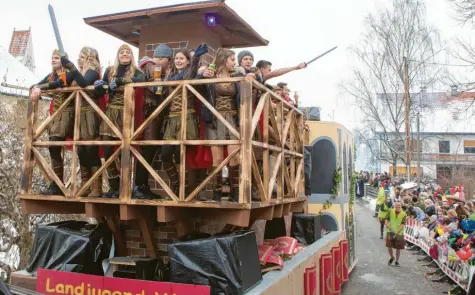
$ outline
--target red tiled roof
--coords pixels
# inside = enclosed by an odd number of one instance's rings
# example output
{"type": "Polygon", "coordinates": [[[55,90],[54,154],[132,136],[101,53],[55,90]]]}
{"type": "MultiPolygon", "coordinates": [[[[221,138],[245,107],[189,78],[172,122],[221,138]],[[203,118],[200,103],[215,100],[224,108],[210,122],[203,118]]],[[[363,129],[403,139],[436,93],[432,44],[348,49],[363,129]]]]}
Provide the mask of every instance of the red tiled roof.
{"type": "Polygon", "coordinates": [[[30,30],[23,30],[21,31],[14,31],[12,37],[9,49],[9,53],[13,56],[16,57],[20,56],[24,56],[26,53],[27,48],[30,34],[30,30]]]}

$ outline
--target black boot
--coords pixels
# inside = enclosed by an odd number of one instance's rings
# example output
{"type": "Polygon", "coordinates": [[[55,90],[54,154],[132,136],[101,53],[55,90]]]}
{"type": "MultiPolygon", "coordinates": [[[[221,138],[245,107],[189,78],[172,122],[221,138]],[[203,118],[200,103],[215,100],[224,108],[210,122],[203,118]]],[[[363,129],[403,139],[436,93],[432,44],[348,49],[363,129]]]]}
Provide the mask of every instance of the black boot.
{"type": "Polygon", "coordinates": [[[108,179],[109,183],[109,191],[104,193],[103,198],[107,198],[118,199],[120,195],[120,178],[118,175],[117,177],[108,179]]]}
{"type": "MultiPolygon", "coordinates": [[[[222,194],[222,170],[213,176],[213,200],[216,202],[221,202],[222,194]]],[[[216,168],[217,167],[212,167],[212,171],[214,171],[216,168]]]]}
{"type": "Polygon", "coordinates": [[[132,199],[141,199],[146,200],[159,199],[163,199],[161,196],[156,194],[151,191],[149,186],[147,185],[141,184],[143,185],[138,185],[134,187],[132,194],[132,199]]]}
{"type": "Polygon", "coordinates": [[[169,178],[170,182],[170,187],[174,194],[178,197],[179,195],[179,181],[178,172],[174,164],[170,162],[163,162],[163,167],[167,174],[169,178]]]}

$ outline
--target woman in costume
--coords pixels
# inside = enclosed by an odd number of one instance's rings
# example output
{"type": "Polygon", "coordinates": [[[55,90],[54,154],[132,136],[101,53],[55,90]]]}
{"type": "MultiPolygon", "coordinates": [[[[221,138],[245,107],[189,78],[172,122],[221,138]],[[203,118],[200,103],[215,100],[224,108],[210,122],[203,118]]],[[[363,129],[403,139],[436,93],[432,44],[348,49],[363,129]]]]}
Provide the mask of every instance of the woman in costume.
{"type": "MultiPolygon", "coordinates": [[[[122,131],[123,124],[124,92],[124,85],[131,83],[144,82],[145,78],[144,74],[137,68],[132,50],[128,45],[124,44],[119,49],[116,58],[114,66],[108,67],[104,74],[103,81],[99,80],[94,83],[97,92],[101,93],[104,84],[108,84],[108,91],[109,95],[108,104],[105,111],[105,114],[119,131],[122,131]]],[[[120,173],[115,164],[113,162],[107,169],[107,173],[110,190],[103,195],[104,198],[119,198],[120,192],[120,173]]],[[[99,131],[102,141],[118,140],[117,136],[108,124],[102,120],[99,131]]],[[[111,157],[114,152],[114,146],[103,146],[106,161],[111,157]]]]}
{"type": "MultiPolygon", "coordinates": [[[[239,130],[239,112],[240,100],[239,83],[221,83],[213,85],[209,84],[207,91],[207,99],[235,130],[239,130]]],[[[230,78],[234,75],[236,60],[235,54],[232,50],[220,48],[217,52],[214,63],[216,70],[207,69],[204,74],[204,77],[230,78]]],[[[206,136],[208,140],[236,140],[237,138],[221,121],[216,119],[214,115],[205,107],[202,110],[203,119],[206,123],[206,136]]],[[[231,184],[231,201],[237,202],[239,197],[239,155],[235,155],[229,162],[229,177],[231,184]]],[[[223,147],[219,146],[211,146],[213,161],[214,170],[224,159],[223,147]]],[[[214,200],[219,202],[222,196],[221,177],[221,173],[216,173],[213,186],[214,196],[214,200]]],[[[228,155],[240,147],[237,145],[227,145],[228,155]]],[[[254,74],[250,73],[246,75],[251,78],[255,78],[254,74]]]]}
{"type": "MultiPolygon", "coordinates": [[[[53,89],[70,86],[73,79],[73,74],[65,69],[61,62],[61,56],[57,49],[53,51],[51,62],[52,68],[52,72],[42,79],[38,84],[34,85],[30,88],[30,99],[34,104],[41,98],[42,90],[53,89]]],[[[74,103],[73,101],[57,115],[50,124],[48,131],[50,141],[63,141],[73,136],[74,120],[74,103]]],[[[49,149],[53,171],[61,181],[63,181],[64,167],[62,155],[62,146],[50,146],[49,149]]],[[[47,95],[52,98],[53,108],[53,114],[60,107],[69,96],[71,92],[56,92],[47,95]]],[[[53,180],[46,189],[40,192],[44,195],[64,195],[55,182],[53,180]]]]}
{"type": "MultiPolygon", "coordinates": [[[[89,47],[85,47],[81,49],[78,61],[79,72],[76,68],[73,63],[62,57],[62,65],[66,68],[73,74],[74,80],[70,86],[88,87],[94,84],[94,82],[101,79],[101,68],[98,53],[95,49],[89,47]]],[[[80,118],[80,140],[97,140],[99,136],[99,116],[84,98],[81,103],[80,118]]],[[[98,146],[79,146],[78,153],[80,164],[81,177],[83,186],[88,181],[93,174],[97,172],[101,165],[98,146]]],[[[102,197],[102,174],[93,182],[92,189],[87,189],[81,197],[93,197],[95,198],[102,197]]],[[[98,97],[96,91],[84,90],[85,93],[97,104],[98,97]]]]}
{"type": "MultiPolygon", "coordinates": [[[[207,44],[202,44],[196,48],[193,58],[190,58],[189,52],[183,49],[176,50],[174,61],[174,66],[167,79],[169,81],[189,80],[195,78],[197,74],[199,66],[200,56],[207,52],[207,44]]],[[[180,91],[173,99],[170,104],[168,117],[165,119],[163,127],[164,128],[163,137],[164,140],[181,140],[181,122],[182,100],[182,94],[180,91]]],[[[171,188],[175,194],[179,194],[179,180],[177,167],[173,163],[172,157],[175,155],[175,163],[178,167],[180,163],[180,148],[176,145],[167,145],[162,147],[162,154],[163,166],[170,180],[171,188]]],[[[187,102],[187,115],[186,140],[195,140],[199,139],[199,122],[196,114],[195,105],[195,97],[188,91],[187,102]]],[[[170,93],[176,88],[171,86],[170,93]]],[[[185,180],[185,185],[188,186],[188,181],[185,180]]]]}

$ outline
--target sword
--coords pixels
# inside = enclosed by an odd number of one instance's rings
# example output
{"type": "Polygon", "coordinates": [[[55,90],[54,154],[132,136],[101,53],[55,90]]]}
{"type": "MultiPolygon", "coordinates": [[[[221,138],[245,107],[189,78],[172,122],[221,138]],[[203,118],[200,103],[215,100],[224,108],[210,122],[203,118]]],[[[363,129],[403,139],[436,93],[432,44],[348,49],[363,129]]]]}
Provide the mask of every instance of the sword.
{"type": "Polygon", "coordinates": [[[313,62],[322,57],[326,55],[337,48],[339,46],[336,46],[327,51],[314,58],[308,62],[306,64],[308,65],[313,62]]]}
{"type": "Polygon", "coordinates": [[[54,11],[53,7],[49,4],[48,7],[49,12],[51,21],[53,26],[53,30],[56,38],[56,40],[60,54],[62,57],[65,56],[64,48],[63,45],[58,27],[54,11]]]}

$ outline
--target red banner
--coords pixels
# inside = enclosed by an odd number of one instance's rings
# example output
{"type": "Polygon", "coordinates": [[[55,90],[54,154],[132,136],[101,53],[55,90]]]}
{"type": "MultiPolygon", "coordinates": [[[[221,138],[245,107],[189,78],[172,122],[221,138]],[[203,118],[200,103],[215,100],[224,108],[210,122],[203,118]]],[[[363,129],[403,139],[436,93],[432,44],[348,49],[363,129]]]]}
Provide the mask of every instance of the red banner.
{"type": "Polygon", "coordinates": [[[349,266],[348,247],[348,240],[344,240],[340,241],[341,258],[342,266],[342,282],[347,282],[349,278],[349,266]]]}
{"type": "Polygon", "coordinates": [[[37,292],[47,295],[64,295],[62,294],[81,295],[97,294],[106,295],[162,295],[166,294],[187,295],[210,295],[210,286],[203,286],[147,281],[106,277],[89,275],[74,273],[49,270],[39,269],[37,273],[37,283],[36,288],[37,292]]]}
{"type": "Polygon", "coordinates": [[[333,263],[333,294],[340,294],[341,290],[342,276],[342,270],[341,253],[340,248],[338,245],[337,247],[333,247],[331,251],[332,255],[333,263]]]}
{"type": "Polygon", "coordinates": [[[320,257],[320,295],[333,295],[333,280],[332,267],[333,269],[332,262],[332,254],[327,253],[329,254],[322,254],[320,257]]]}
{"type": "Polygon", "coordinates": [[[305,269],[304,278],[304,295],[316,295],[317,293],[317,285],[316,270],[316,266],[312,266],[314,267],[307,268],[305,269]]]}

